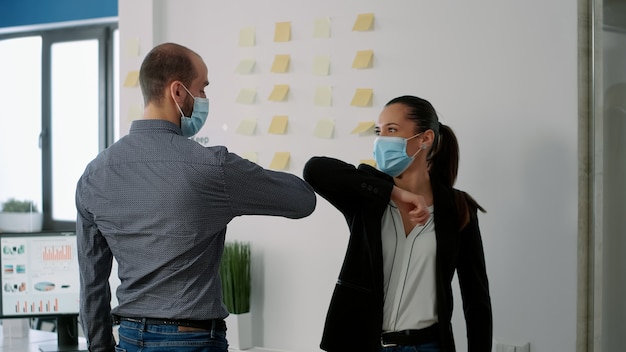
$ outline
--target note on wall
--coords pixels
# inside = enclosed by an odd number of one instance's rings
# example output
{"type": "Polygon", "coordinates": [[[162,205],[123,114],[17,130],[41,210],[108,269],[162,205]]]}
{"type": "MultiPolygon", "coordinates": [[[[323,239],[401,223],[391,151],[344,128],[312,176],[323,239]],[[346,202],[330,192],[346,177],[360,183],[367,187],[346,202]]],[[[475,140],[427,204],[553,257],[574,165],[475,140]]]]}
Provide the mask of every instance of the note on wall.
{"type": "Polygon", "coordinates": [[[315,20],[313,37],[323,39],[330,38],[330,18],[319,18],[315,20]]]}
{"type": "Polygon", "coordinates": [[[329,86],[318,86],[316,89],[314,104],[317,106],[330,107],[332,102],[332,88],[329,86]]]}
{"type": "Polygon", "coordinates": [[[371,67],[372,64],[373,50],[359,50],[361,51],[357,51],[357,53],[354,59],[352,66],[352,68],[362,69],[363,68],[367,68],[371,67]]]}
{"type": "Polygon", "coordinates": [[[134,87],[138,86],[139,78],[139,70],[135,70],[127,73],[123,86],[126,87],[134,87]]]}
{"type": "Polygon", "coordinates": [[[320,119],[316,125],[314,132],[314,136],[325,139],[330,139],[333,137],[334,131],[334,121],[331,119],[320,119]]]}
{"type": "Polygon", "coordinates": [[[313,73],[314,75],[321,76],[325,76],[329,75],[330,61],[330,57],[326,55],[320,55],[322,56],[317,56],[314,58],[313,73]]]}
{"type": "Polygon", "coordinates": [[[268,99],[268,100],[273,101],[283,101],[287,99],[287,95],[289,90],[289,85],[286,85],[282,84],[280,85],[275,85],[268,99]]]}
{"type": "Polygon", "coordinates": [[[275,30],[274,41],[277,42],[287,42],[291,40],[291,22],[279,22],[275,24],[275,30]]]}
{"type": "Polygon", "coordinates": [[[132,121],[137,120],[142,118],[143,110],[141,106],[137,104],[134,104],[129,107],[127,118],[128,121],[132,121]]]}
{"type": "Polygon", "coordinates": [[[254,104],[256,95],[256,89],[254,88],[242,88],[240,91],[236,101],[241,104],[254,104]]]}
{"type": "Polygon", "coordinates": [[[366,13],[362,14],[359,14],[353,26],[353,31],[368,31],[373,29],[374,15],[374,13],[366,13]]]}
{"type": "Polygon", "coordinates": [[[272,134],[285,134],[287,130],[288,120],[288,116],[274,116],[271,122],[268,132],[272,134]]]}
{"type": "Polygon", "coordinates": [[[365,107],[370,105],[371,103],[372,98],[373,94],[373,89],[369,88],[358,88],[356,90],[352,100],[351,103],[352,106],[365,107]]]}
{"type": "Polygon", "coordinates": [[[366,164],[369,165],[373,167],[377,167],[377,165],[374,159],[364,159],[360,160],[361,165],[362,164],[366,164]]]}
{"type": "Polygon", "coordinates": [[[271,68],[271,72],[276,73],[284,73],[288,71],[290,60],[290,55],[286,54],[282,54],[280,55],[275,55],[275,57],[271,68]]]}
{"type": "Polygon", "coordinates": [[[244,59],[239,62],[239,63],[236,69],[236,72],[240,74],[249,74],[253,72],[255,61],[254,59],[244,59]]]}
{"type": "Polygon", "coordinates": [[[364,122],[360,122],[351,132],[351,134],[370,134],[374,132],[375,121],[366,121],[364,122]]]}
{"type": "Polygon", "coordinates": [[[254,46],[255,44],[255,29],[252,27],[245,27],[247,28],[243,28],[240,30],[239,39],[239,46],[241,47],[245,47],[254,46]]]}
{"type": "Polygon", "coordinates": [[[135,58],[139,56],[140,54],[139,39],[137,38],[131,38],[127,40],[125,48],[126,56],[128,57],[135,58]]]}
{"type": "Polygon", "coordinates": [[[241,120],[239,125],[236,130],[237,133],[250,136],[255,134],[257,124],[256,119],[250,118],[246,119],[241,120]]]}
{"type": "Polygon", "coordinates": [[[290,153],[288,152],[276,152],[272,160],[270,165],[270,169],[279,170],[286,170],[288,166],[290,158],[290,153]]]}
{"type": "Polygon", "coordinates": [[[256,152],[252,151],[248,151],[241,154],[241,157],[255,163],[259,162],[258,161],[258,156],[256,152]]]}

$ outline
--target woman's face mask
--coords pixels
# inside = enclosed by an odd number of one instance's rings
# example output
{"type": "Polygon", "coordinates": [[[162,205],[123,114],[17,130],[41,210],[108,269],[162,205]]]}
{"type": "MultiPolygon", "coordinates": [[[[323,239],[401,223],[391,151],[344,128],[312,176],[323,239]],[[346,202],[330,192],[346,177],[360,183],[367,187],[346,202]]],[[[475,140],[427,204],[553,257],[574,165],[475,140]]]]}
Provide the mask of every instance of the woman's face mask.
{"type": "Polygon", "coordinates": [[[205,123],[208,116],[209,108],[209,102],[208,98],[196,97],[191,94],[187,88],[183,84],[183,88],[187,91],[188,94],[192,96],[194,100],[194,104],[191,115],[190,117],[185,116],[182,110],[179,105],[175,102],[181,114],[181,129],[184,137],[189,137],[193,136],[198,133],[205,123]]]}
{"type": "Polygon", "coordinates": [[[421,135],[422,133],[417,134],[408,138],[385,136],[378,136],[374,142],[374,146],[373,155],[378,168],[383,172],[393,177],[396,177],[403,173],[410,165],[413,161],[416,155],[422,150],[421,148],[412,156],[408,156],[406,152],[407,141],[421,135]]]}

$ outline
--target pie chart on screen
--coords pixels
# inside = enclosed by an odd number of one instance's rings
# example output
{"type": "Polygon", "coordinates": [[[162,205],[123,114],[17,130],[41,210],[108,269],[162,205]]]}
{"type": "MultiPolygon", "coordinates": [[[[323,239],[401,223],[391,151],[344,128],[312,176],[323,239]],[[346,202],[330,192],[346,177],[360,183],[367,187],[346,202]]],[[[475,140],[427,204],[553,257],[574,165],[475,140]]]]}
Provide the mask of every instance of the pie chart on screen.
{"type": "Polygon", "coordinates": [[[38,291],[50,291],[54,289],[55,287],[54,283],[48,282],[39,282],[35,284],[35,289],[38,291]]]}

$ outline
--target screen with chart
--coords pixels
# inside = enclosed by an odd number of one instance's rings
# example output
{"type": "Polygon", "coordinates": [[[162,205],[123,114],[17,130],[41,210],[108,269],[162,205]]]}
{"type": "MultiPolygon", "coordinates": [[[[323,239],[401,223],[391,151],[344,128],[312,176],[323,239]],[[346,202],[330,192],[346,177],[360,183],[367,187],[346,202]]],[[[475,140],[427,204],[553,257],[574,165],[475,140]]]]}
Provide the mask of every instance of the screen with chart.
{"type": "Polygon", "coordinates": [[[2,270],[0,282],[2,291],[0,296],[1,310],[0,318],[54,315],[79,314],[79,276],[77,256],[76,236],[74,232],[43,232],[41,233],[0,233],[0,262],[2,270]]]}

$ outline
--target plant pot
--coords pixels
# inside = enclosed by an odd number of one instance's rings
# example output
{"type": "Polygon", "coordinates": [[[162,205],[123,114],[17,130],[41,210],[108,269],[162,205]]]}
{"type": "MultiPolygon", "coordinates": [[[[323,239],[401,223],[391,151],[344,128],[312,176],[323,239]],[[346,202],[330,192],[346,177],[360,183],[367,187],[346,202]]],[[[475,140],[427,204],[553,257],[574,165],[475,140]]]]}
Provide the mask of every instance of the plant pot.
{"type": "Polygon", "coordinates": [[[244,350],[252,347],[252,329],[251,312],[238,314],[231,314],[225,319],[227,327],[227,335],[226,335],[230,348],[238,350],[244,350]]]}
{"type": "Polygon", "coordinates": [[[7,212],[0,212],[0,231],[7,232],[39,232],[42,230],[43,220],[43,213],[29,213],[7,212]]]}

